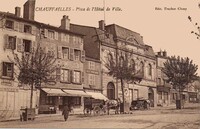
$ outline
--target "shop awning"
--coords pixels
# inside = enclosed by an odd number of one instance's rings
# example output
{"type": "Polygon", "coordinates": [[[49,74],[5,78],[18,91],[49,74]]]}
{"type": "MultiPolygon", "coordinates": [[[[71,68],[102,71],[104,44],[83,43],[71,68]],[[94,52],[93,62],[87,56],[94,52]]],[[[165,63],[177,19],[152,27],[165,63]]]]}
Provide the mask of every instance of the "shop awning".
{"type": "Polygon", "coordinates": [[[101,93],[95,92],[86,92],[87,94],[92,96],[92,98],[97,99],[104,100],[105,101],[109,99],[101,93]]]}
{"type": "Polygon", "coordinates": [[[42,88],[43,91],[47,93],[47,96],[69,96],[67,94],[60,89],[54,89],[46,88],[42,88]]]}
{"type": "Polygon", "coordinates": [[[63,90],[67,95],[68,96],[80,96],[91,97],[91,95],[86,94],[84,91],[80,90],[63,90]]]}

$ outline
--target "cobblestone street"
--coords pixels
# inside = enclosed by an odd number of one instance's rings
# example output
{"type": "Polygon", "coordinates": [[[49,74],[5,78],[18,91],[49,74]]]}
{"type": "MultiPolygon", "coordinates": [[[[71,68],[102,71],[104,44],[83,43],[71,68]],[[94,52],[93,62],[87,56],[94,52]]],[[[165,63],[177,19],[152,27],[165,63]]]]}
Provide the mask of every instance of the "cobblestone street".
{"type": "Polygon", "coordinates": [[[132,114],[122,114],[118,115],[110,114],[112,115],[92,116],[76,115],[70,116],[67,122],[63,121],[63,116],[59,115],[51,115],[40,117],[39,117],[34,121],[23,122],[17,121],[13,121],[1,122],[0,125],[1,128],[36,128],[91,128],[136,128],[163,129],[195,129],[199,129],[200,125],[200,104],[193,104],[192,105],[188,105],[184,108],[186,109],[179,110],[175,110],[175,106],[166,107],[162,107],[152,108],[151,110],[137,111],[133,111],[132,114]]]}

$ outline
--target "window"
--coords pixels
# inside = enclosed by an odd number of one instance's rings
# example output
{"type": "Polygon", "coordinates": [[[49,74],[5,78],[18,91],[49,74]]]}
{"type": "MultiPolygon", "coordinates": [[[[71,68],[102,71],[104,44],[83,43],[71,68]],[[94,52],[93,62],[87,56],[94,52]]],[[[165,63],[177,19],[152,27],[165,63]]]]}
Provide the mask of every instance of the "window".
{"type": "Polygon", "coordinates": [[[46,104],[53,104],[53,96],[47,96],[46,99],[46,104]]]}
{"type": "Polygon", "coordinates": [[[59,79],[63,82],[69,82],[69,70],[63,69],[61,69],[61,79],[59,79]]]}
{"type": "Polygon", "coordinates": [[[76,83],[80,83],[81,79],[80,81],[81,76],[80,78],[81,72],[79,71],[74,71],[73,82],[76,83]]]}
{"type": "Polygon", "coordinates": [[[77,106],[81,105],[81,97],[73,97],[72,101],[73,99],[73,103],[76,107],[77,106]]]}
{"type": "Polygon", "coordinates": [[[32,29],[30,25],[24,25],[24,32],[27,33],[31,33],[32,29]]]}
{"type": "Polygon", "coordinates": [[[95,84],[95,75],[91,74],[88,75],[89,80],[88,78],[89,82],[89,86],[90,85],[94,86],[95,84]]]}
{"type": "Polygon", "coordinates": [[[63,47],[62,50],[64,60],[65,59],[69,59],[69,48],[63,47]]]}
{"type": "Polygon", "coordinates": [[[81,53],[80,50],[74,50],[74,60],[76,61],[80,61],[80,57],[81,53]]]}
{"type": "Polygon", "coordinates": [[[115,99],[115,87],[113,83],[111,82],[109,82],[107,86],[107,95],[108,99],[115,99]]]}
{"type": "Polygon", "coordinates": [[[158,83],[157,81],[158,85],[161,85],[161,78],[159,78],[157,79],[158,83]]]}
{"type": "Polygon", "coordinates": [[[69,35],[68,34],[64,34],[63,39],[63,41],[69,42],[69,35]]]}
{"type": "Polygon", "coordinates": [[[144,63],[142,61],[140,64],[140,70],[143,75],[144,73],[144,63]]]}
{"type": "Polygon", "coordinates": [[[150,63],[148,66],[148,75],[151,76],[152,76],[152,67],[150,63]]]}
{"type": "Polygon", "coordinates": [[[89,69],[94,70],[95,70],[95,62],[89,61],[89,69]]]}
{"type": "Polygon", "coordinates": [[[24,52],[31,52],[31,41],[29,40],[23,40],[24,50],[24,52]]]}
{"type": "Polygon", "coordinates": [[[14,21],[6,20],[5,27],[10,29],[14,29],[14,21]]]}
{"type": "Polygon", "coordinates": [[[13,63],[3,62],[3,74],[2,75],[6,77],[12,78],[13,76],[14,68],[13,63]]]}
{"type": "Polygon", "coordinates": [[[48,30],[48,37],[54,39],[55,38],[55,34],[54,31],[48,30]]]}
{"type": "Polygon", "coordinates": [[[8,36],[8,43],[6,48],[9,49],[15,50],[16,48],[16,37],[14,36],[8,36]]]}

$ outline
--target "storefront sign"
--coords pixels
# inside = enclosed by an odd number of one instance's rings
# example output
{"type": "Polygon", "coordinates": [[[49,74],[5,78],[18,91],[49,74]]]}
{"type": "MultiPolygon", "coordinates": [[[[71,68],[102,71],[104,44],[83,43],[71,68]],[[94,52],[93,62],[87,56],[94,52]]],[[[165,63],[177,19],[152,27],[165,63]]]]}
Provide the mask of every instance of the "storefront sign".
{"type": "Polygon", "coordinates": [[[98,75],[100,73],[98,71],[92,70],[87,69],[86,72],[91,74],[95,74],[98,75]]]}

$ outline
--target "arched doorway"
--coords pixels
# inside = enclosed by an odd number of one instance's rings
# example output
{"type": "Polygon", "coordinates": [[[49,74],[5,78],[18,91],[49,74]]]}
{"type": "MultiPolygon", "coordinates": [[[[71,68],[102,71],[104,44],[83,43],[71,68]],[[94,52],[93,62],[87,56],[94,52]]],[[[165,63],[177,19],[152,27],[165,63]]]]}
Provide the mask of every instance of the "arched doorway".
{"type": "Polygon", "coordinates": [[[107,95],[108,99],[115,99],[115,87],[113,83],[114,82],[109,82],[107,86],[107,95]]]}
{"type": "Polygon", "coordinates": [[[149,88],[148,91],[148,98],[150,101],[150,106],[153,107],[154,107],[154,92],[152,88],[149,88]]]}

